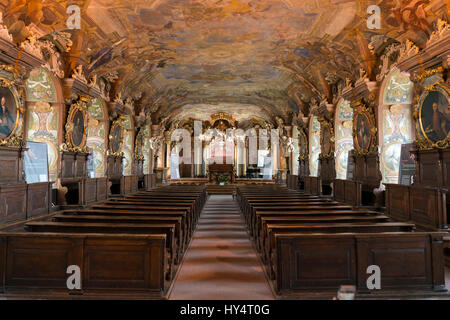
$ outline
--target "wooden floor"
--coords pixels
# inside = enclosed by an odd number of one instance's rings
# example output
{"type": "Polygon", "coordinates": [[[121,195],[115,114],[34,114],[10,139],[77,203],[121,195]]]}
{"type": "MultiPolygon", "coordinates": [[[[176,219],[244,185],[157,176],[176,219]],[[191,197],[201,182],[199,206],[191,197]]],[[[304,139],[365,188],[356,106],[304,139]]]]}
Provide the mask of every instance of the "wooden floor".
{"type": "Polygon", "coordinates": [[[234,300],[255,299],[261,300],[274,299],[255,251],[249,238],[237,204],[229,195],[212,195],[208,200],[203,211],[196,231],[178,275],[170,299],[181,300],[189,299],[200,300],[232,299],[234,300]]]}

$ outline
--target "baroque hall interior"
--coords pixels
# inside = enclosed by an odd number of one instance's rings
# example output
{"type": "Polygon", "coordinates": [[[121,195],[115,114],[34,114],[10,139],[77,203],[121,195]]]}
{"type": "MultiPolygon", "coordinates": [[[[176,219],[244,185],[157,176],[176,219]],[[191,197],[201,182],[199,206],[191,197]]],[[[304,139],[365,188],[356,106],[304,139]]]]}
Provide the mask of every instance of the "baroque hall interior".
{"type": "Polygon", "coordinates": [[[352,297],[359,299],[450,299],[450,106],[450,47],[449,0],[95,0],[0,0],[0,298],[127,299],[324,299],[352,297]],[[375,265],[381,272],[381,288],[368,288],[368,268],[375,265]],[[67,267],[74,265],[80,269],[81,281],[72,288],[67,283],[67,267]]]}

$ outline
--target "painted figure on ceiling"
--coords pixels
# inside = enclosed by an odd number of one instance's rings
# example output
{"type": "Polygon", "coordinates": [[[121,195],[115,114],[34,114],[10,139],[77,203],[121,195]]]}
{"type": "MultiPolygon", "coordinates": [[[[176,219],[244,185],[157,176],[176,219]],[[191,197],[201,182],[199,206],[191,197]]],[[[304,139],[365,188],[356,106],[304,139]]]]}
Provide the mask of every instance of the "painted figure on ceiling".
{"type": "Polygon", "coordinates": [[[426,18],[425,6],[429,4],[431,0],[397,0],[395,6],[392,11],[401,29],[405,31],[409,29],[416,30],[425,30],[429,25],[429,24],[426,18]]]}

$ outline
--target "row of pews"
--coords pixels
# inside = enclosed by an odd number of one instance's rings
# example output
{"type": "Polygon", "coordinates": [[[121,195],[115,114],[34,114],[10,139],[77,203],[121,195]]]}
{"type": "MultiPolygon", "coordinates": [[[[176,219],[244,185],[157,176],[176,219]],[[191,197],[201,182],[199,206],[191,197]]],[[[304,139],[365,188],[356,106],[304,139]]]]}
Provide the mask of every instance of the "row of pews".
{"type": "Polygon", "coordinates": [[[29,297],[39,296],[56,297],[71,295],[86,298],[92,297],[157,298],[166,298],[179,265],[188,247],[207,196],[205,186],[191,186],[173,185],[136,193],[120,198],[113,198],[85,208],[60,211],[54,214],[0,229],[0,295],[11,297],[25,295],[29,297]],[[79,266],[81,273],[81,288],[69,290],[67,284],[69,266],[79,266]]]}
{"type": "Polygon", "coordinates": [[[414,224],[393,221],[387,216],[374,211],[342,204],[331,199],[318,197],[277,185],[265,186],[240,186],[237,191],[237,198],[251,237],[260,256],[275,293],[279,298],[326,298],[335,296],[340,285],[355,285],[358,298],[384,297],[429,296],[446,295],[443,247],[443,237],[446,233],[432,232],[418,232],[414,224]],[[367,268],[372,265],[379,266],[381,273],[381,289],[369,289],[366,282],[372,274],[367,268]]]}

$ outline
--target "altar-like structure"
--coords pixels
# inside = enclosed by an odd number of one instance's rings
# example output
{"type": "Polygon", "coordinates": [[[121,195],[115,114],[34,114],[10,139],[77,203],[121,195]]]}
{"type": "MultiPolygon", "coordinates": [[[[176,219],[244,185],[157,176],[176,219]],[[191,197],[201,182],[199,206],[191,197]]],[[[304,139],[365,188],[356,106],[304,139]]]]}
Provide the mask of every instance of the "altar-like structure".
{"type": "Polygon", "coordinates": [[[232,164],[218,164],[214,163],[209,165],[208,169],[208,178],[209,182],[214,182],[218,184],[221,182],[232,183],[234,183],[235,180],[234,167],[232,164]]]}

